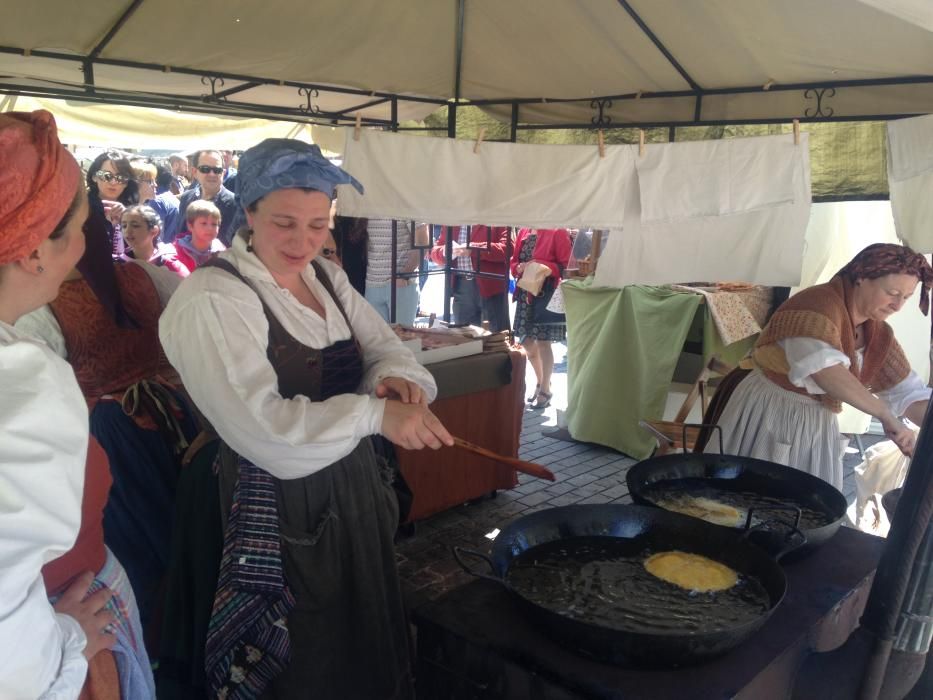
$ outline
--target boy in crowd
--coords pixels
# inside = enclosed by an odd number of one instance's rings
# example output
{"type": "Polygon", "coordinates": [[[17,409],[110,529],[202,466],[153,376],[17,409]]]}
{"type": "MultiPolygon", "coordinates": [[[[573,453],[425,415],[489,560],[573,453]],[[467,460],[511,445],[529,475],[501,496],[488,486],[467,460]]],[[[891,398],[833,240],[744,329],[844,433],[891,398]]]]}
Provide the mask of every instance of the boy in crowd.
{"type": "Polygon", "coordinates": [[[175,248],[178,261],[187,268],[190,273],[205,262],[216,253],[227,249],[217,237],[221,226],[221,213],[217,206],[210,201],[196,200],[189,204],[185,212],[187,232],[175,241],[175,248]]]}

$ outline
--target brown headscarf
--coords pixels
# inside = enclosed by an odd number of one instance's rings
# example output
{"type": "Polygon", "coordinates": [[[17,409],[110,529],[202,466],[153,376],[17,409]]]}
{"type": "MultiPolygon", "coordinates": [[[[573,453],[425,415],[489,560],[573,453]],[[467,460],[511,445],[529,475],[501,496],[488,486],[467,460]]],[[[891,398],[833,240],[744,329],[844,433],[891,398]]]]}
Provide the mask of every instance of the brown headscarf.
{"type": "Polygon", "coordinates": [[[59,141],[54,117],[48,111],[38,110],[32,113],[12,112],[0,115],[0,266],[24,258],[54,231],[74,200],[81,177],[80,169],[73,157],[59,141]]]}
{"type": "Polygon", "coordinates": [[[905,245],[879,243],[867,246],[837,273],[853,284],[859,279],[875,279],[890,274],[904,274],[916,276],[920,282],[919,306],[924,315],[928,315],[930,303],[930,289],[933,284],[933,268],[923,255],[915,252],[905,245]]]}

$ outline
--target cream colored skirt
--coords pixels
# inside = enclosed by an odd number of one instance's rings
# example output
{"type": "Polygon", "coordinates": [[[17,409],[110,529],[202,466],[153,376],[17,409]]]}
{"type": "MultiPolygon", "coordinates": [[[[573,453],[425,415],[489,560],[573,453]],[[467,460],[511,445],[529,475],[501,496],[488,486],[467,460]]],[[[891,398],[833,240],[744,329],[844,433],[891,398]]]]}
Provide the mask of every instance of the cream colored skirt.
{"type": "MultiPolygon", "coordinates": [[[[843,472],[842,459],[849,440],[840,434],[836,415],[820,403],[807,396],[784,390],[756,370],[743,379],[728,401],[719,422],[723,432],[723,448],[725,453],[767,460],[792,467],[819,477],[841,491],[843,484],[843,472]]],[[[718,436],[714,434],[706,448],[706,452],[719,452],[718,436]]]]}

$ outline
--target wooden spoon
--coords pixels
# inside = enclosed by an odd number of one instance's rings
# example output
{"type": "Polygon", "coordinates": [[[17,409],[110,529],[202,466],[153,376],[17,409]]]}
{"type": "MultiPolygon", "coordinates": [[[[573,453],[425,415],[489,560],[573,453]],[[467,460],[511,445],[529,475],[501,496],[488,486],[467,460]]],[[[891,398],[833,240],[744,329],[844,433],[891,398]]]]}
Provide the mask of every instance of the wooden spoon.
{"type": "Polygon", "coordinates": [[[538,464],[522,460],[501,455],[457,437],[454,437],[454,446],[499,462],[510,466],[517,471],[536,477],[552,481],[556,480],[555,475],[549,470],[538,464]]]}

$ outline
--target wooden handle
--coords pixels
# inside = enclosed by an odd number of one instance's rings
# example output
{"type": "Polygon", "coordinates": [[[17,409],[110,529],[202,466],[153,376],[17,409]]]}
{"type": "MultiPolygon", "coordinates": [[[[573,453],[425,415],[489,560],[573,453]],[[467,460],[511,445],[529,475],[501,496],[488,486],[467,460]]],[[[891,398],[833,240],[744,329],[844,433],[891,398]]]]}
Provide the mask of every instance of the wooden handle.
{"type": "Polygon", "coordinates": [[[501,455],[457,437],[454,437],[454,446],[488,458],[510,466],[517,471],[536,477],[552,481],[557,480],[551,471],[540,465],[522,460],[501,455]]]}

